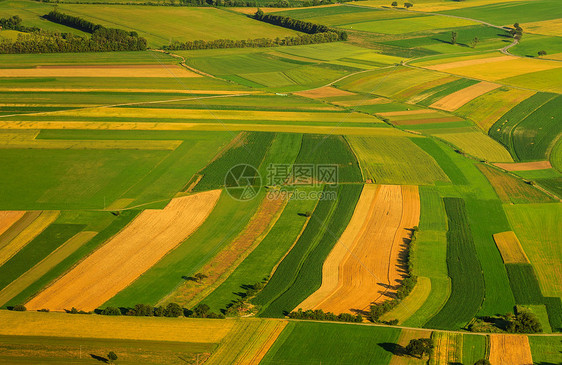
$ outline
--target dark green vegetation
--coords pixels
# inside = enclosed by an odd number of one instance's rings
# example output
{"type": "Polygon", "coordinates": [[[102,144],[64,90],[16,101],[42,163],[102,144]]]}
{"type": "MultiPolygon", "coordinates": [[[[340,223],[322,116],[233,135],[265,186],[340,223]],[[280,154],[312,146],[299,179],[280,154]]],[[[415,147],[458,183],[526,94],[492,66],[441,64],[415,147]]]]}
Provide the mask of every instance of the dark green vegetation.
{"type": "Polygon", "coordinates": [[[511,287],[517,304],[544,304],[547,310],[549,323],[553,331],[562,331],[562,304],[559,297],[545,297],[542,295],[538,280],[532,266],[528,264],[507,264],[506,266],[511,287]]]}
{"type": "Polygon", "coordinates": [[[489,132],[490,136],[502,143],[511,153],[513,157],[521,161],[536,160],[543,160],[548,158],[548,155],[557,137],[562,131],[562,123],[560,119],[559,106],[562,99],[554,94],[542,93],[537,93],[516,106],[500,118],[492,127],[489,132]]]}
{"type": "Polygon", "coordinates": [[[320,287],[322,278],[322,266],[324,261],[344,230],[350,219],[362,189],[362,185],[343,185],[333,188],[328,185],[324,189],[324,194],[330,194],[330,199],[321,199],[313,213],[306,228],[295,245],[279,265],[266,286],[253,301],[256,305],[260,305],[262,309],[259,315],[263,317],[282,317],[292,310],[307,297],[320,287]],[[337,193],[337,199],[333,199],[333,192],[337,193]]]}
{"type": "Polygon", "coordinates": [[[478,259],[463,200],[458,198],[444,198],[443,200],[448,219],[447,244],[447,265],[452,287],[450,297],[445,305],[424,327],[428,328],[455,329],[462,326],[473,318],[480,307],[484,298],[484,280],[480,263],[478,259]]]}
{"type": "Polygon", "coordinates": [[[291,322],[287,326],[261,363],[266,364],[294,363],[327,364],[350,364],[354,363],[369,364],[388,364],[393,353],[386,350],[397,342],[401,330],[393,328],[381,328],[365,326],[352,326],[341,324],[291,322]]]}

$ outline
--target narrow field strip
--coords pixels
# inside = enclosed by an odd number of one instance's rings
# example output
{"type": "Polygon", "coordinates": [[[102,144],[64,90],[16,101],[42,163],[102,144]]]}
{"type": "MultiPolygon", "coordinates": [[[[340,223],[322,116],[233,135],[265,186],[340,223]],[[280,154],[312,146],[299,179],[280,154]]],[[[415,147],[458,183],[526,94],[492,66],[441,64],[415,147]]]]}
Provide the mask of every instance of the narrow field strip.
{"type": "Polygon", "coordinates": [[[518,59],[513,56],[503,55],[505,56],[489,57],[452,62],[437,64],[439,65],[424,66],[420,64],[423,67],[438,71],[442,71],[454,68],[466,67],[471,66],[497,62],[518,59]]]}
{"type": "Polygon", "coordinates": [[[398,125],[421,125],[425,124],[444,123],[449,123],[454,122],[463,121],[464,119],[454,116],[450,117],[433,118],[421,119],[414,119],[404,120],[392,121],[393,124],[398,125]]]}
{"type": "Polygon", "coordinates": [[[25,212],[23,211],[0,211],[0,236],[5,232],[15,223],[24,216],[25,212]]]}
{"type": "Polygon", "coordinates": [[[167,65],[163,67],[159,65],[145,66],[140,65],[136,66],[129,65],[117,66],[112,66],[111,65],[98,67],[92,66],[46,66],[34,68],[16,69],[0,69],[0,77],[117,77],[115,78],[124,77],[159,78],[163,77],[168,78],[185,78],[202,77],[201,75],[176,65],[167,65]]]}
{"type": "Polygon", "coordinates": [[[508,171],[526,171],[537,170],[548,169],[552,168],[550,161],[546,160],[544,161],[527,162],[513,163],[494,163],[494,165],[508,171]]]}
{"type": "Polygon", "coordinates": [[[188,237],[202,224],[213,209],[222,191],[215,190],[179,198],[175,198],[162,210],[145,210],[136,219],[104,245],[26,304],[27,309],[48,309],[58,311],[73,307],[88,311],[95,309],[126,287],[157,262],[165,255],[188,237]]]}
{"type": "Polygon", "coordinates": [[[6,246],[41,214],[41,211],[27,211],[23,216],[14,223],[7,228],[0,236],[0,251],[6,246]]]}
{"type": "Polygon", "coordinates": [[[208,95],[250,94],[261,93],[261,91],[214,90],[202,89],[203,90],[191,89],[188,90],[184,89],[160,89],[138,88],[71,88],[73,87],[65,88],[4,88],[0,87],[0,92],[30,92],[45,93],[49,92],[62,93],[123,93],[127,94],[136,93],[154,93],[177,94],[210,94],[208,95]]]}
{"type": "Polygon", "coordinates": [[[499,88],[501,85],[484,81],[476,84],[465,88],[448,95],[442,98],[434,103],[430,105],[430,107],[439,109],[447,111],[455,111],[475,98],[495,89],[499,88]]]}
{"type": "Polygon", "coordinates": [[[68,121],[63,122],[55,121],[45,121],[37,122],[27,121],[23,122],[17,121],[0,121],[0,129],[68,129],[91,130],[136,130],[159,131],[184,131],[188,130],[201,131],[250,131],[273,132],[300,133],[315,134],[348,135],[387,136],[394,136],[417,137],[394,128],[387,128],[386,124],[382,123],[376,123],[377,127],[351,127],[338,124],[331,126],[276,125],[258,124],[191,123],[143,122],[90,122],[68,121]]]}
{"type": "Polygon", "coordinates": [[[83,231],[74,236],[50,254],[44,259],[0,291],[0,306],[5,304],[45,274],[54,267],[65,259],[95,236],[99,232],[83,231]]]}
{"type": "Polygon", "coordinates": [[[420,210],[418,188],[414,186],[381,185],[376,195],[369,194],[373,206],[365,220],[359,224],[368,224],[356,231],[355,242],[351,241],[348,235],[346,245],[350,251],[343,258],[341,249],[331,252],[340,256],[340,260],[333,258],[329,260],[331,267],[326,267],[325,273],[331,272],[329,281],[331,288],[337,276],[337,286],[325,294],[319,299],[315,298],[314,302],[318,303],[313,308],[337,313],[350,312],[354,309],[366,310],[372,302],[382,302],[391,297],[396,290],[403,275],[399,265],[399,258],[400,252],[406,249],[404,241],[409,239],[411,233],[410,229],[418,224],[420,210]]]}
{"type": "Polygon", "coordinates": [[[2,310],[0,314],[0,335],[37,336],[91,338],[144,340],[153,340],[206,343],[219,343],[234,326],[240,323],[234,320],[192,319],[187,318],[171,320],[167,318],[125,316],[71,315],[63,313],[18,312],[2,310]]]}
{"type": "Polygon", "coordinates": [[[338,89],[334,87],[329,86],[325,86],[320,88],[309,90],[297,92],[293,93],[296,95],[316,99],[320,99],[332,97],[348,96],[357,94],[351,92],[338,89]]]}
{"type": "Polygon", "coordinates": [[[247,257],[266,235],[276,221],[286,205],[287,201],[281,198],[273,199],[267,197],[263,199],[259,208],[243,231],[226,247],[198,270],[207,276],[202,283],[197,283],[193,281],[187,281],[173,292],[172,294],[163,300],[163,302],[174,302],[187,307],[190,307],[210,293],[226,280],[229,274],[233,272],[243,260],[247,257]]]}
{"type": "Polygon", "coordinates": [[[501,254],[504,264],[513,263],[530,263],[530,262],[523,249],[517,237],[513,231],[508,231],[499,233],[493,235],[494,240],[501,254]]]}
{"type": "Polygon", "coordinates": [[[60,213],[59,211],[44,211],[31,223],[6,245],[0,249],[0,267],[42,232],[57,219],[60,213]]]}
{"type": "Polygon", "coordinates": [[[505,364],[516,365],[526,365],[533,364],[530,345],[527,336],[523,335],[510,335],[490,334],[490,351],[489,360],[492,365],[501,365],[505,364]]]}
{"type": "Polygon", "coordinates": [[[416,285],[409,295],[401,301],[399,305],[389,312],[385,313],[381,318],[382,321],[387,321],[397,319],[399,324],[403,323],[407,320],[422,307],[430,295],[432,290],[431,279],[427,277],[418,277],[416,285]]]}
{"type": "Polygon", "coordinates": [[[0,149],[88,149],[115,149],[150,150],[167,150],[172,151],[176,149],[183,141],[164,140],[160,141],[156,140],[144,140],[140,141],[132,140],[44,140],[40,139],[24,140],[8,140],[0,138],[0,149]]]}
{"type": "Polygon", "coordinates": [[[211,365],[225,364],[250,365],[257,365],[271,347],[288,323],[287,321],[267,320],[252,320],[243,321],[231,331],[224,339],[218,349],[205,363],[211,365]]]}

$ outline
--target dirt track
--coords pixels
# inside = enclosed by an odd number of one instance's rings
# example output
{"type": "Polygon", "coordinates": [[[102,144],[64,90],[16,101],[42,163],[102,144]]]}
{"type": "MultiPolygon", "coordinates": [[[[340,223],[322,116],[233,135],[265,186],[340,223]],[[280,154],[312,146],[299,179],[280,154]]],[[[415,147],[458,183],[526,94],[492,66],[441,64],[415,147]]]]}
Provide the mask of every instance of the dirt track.
{"type": "Polygon", "coordinates": [[[156,263],[165,255],[192,234],[206,219],[214,207],[222,191],[216,190],[174,199],[162,210],[145,210],[137,218],[100,248],[25,305],[30,311],[45,308],[55,311],[60,311],[74,307],[80,310],[90,311],[97,308],[130,284],[143,273],[156,263]]]}

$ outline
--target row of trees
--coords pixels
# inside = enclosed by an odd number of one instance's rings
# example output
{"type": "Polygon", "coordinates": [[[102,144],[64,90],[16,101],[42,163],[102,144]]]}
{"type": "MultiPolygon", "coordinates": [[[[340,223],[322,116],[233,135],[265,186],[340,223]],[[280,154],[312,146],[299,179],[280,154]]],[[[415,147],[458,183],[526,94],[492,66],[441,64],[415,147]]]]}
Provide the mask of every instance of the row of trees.
{"type": "MultiPolygon", "coordinates": [[[[413,245],[416,239],[416,233],[418,229],[417,225],[412,231],[412,235],[410,241],[402,259],[402,260],[406,267],[407,275],[402,281],[401,285],[398,289],[394,298],[381,303],[376,303],[371,305],[368,317],[372,322],[379,322],[381,316],[395,307],[405,298],[408,296],[415,286],[417,282],[417,277],[413,273],[413,261],[411,255],[413,245]]],[[[397,324],[396,319],[388,323],[391,324],[397,324]]]]}
{"type": "Polygon", "coordinates": [[[306,34],[297,36],[273,39],[269,38],[263,38],[243,40],[220,39],[218,40],[200,40],[181,42],[175,42],[169,45],[162,47],[167,50],[188,50],[205,49],[228,48],[256,48],[267,47],[284,46],[301,45],[323,43],[334,42],[339,40],[338,34],[331,32],[324,32],[326,33],[306,34]]]}
{"type": "Polygon", "coordinates": [[[316,310],[308,310],[304,311],[300,308],[296,311],[290,312],[288,315],[289,318],[296,319],[303,319],[325,321],[350,322],[360,323],[363,321],[363,317],[359,314],[354,315],[347,313],[342,313],[338,315],[331,312],[325,312],[320,309],[316,310]]]}
{"type": "Polygon", "coordinates": [[[138,304],[131,308],[126,308],[108,307],[98,312],[98,314],[115,316],[118,315],[158,317],[178,317],[183,316],[193,318],[224,318],[224,315],[211,312],[209,306],[205,304],[200,304],[196,306],[191,310],[182,307],[176,303],[170,303],[165,306],[161,306],[155,307],[148,304],[138,304]]]}
{"type": "Polygon", "coordinates": [[[5,19],[0,19],[6,25],[5,29],[13,29],[27,32],[19,35],[15,40],[7,39],[0,40],[0,53],[50,53],[83,52],[126,51],[137,51],[146,50],[147,42],[145,38],[141,37],[135,32],[128,32],[121,29],[107,28],[80,18],[53,11],[44,16],[45,19],[91,33],[91,37],[87,38],[68,33],[61,33],[42,30],[38,28],[29,28],[21,25],[21,19],[16,16],[5,19]]]}
{"type": "MultiPolygon", "coordinates": [[[[319,5],[335,4],[335,0],[315,0],[299,1],[277,0],[267,3],[263,3],[255,1],[235,0],[161,0],[142,2],[129,2],[125,0],[118,2],[100,1],[102,2],[84,1],[70,1],[62,1],[63,3],[70,4],[123,5],[136,5],[159,6],[213,6],[236,7],[274,7],[279,8],[320,6],[319,5]]],[[[59,0],[35,0],[38,1],[48,3],[59,3],[59,0]]],[[[355,1],[357,0],[340,0],[337,2],[346,2],[355,1]]]]}
{"type": "Polygon", "coordinates": [[[347,32],[327,27],[327,26],[295,19],[285,16],[266,14],[260,9],[254,14],[254,19],[275,25],[294,30],[309,34],[327,33],[332,32],[337,34],[339,39],[343,41],[347,40],[347,32]]]}

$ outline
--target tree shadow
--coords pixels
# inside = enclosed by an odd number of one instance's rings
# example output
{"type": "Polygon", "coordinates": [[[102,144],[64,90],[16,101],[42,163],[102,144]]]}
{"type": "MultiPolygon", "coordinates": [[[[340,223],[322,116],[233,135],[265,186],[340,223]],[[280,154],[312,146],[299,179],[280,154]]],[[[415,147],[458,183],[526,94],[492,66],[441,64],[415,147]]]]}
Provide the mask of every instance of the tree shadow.
{"type": "Polygon", "coordinates": [[[405,356],[406,354],[405,347],[395,343],[378,343],[378,345],[386,351],[387,351],[397,356],[405,356]]]}
{"type": "Polygon", "coordinates": [[[107,363],[110,361],[107,358],[93,354],[90,354],[91,357],[96,360],[102,362],[107,363]]]}

